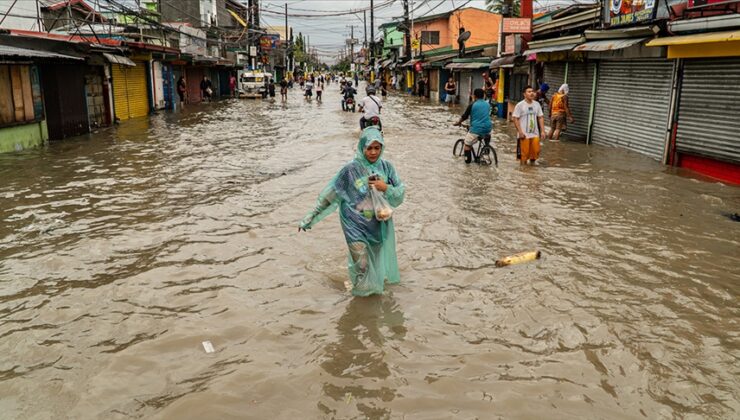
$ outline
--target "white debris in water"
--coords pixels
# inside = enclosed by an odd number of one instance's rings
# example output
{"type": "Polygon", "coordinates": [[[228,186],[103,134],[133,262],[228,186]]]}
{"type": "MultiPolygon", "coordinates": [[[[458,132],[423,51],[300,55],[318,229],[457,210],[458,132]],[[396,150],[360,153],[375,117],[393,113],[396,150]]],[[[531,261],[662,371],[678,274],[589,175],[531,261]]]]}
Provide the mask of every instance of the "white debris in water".
{"type": "Polygon", "coordinates": [[[203,342],[202,343],[203,347],[206,353],[214,353],[215,351],[215,350],[211,342],[209,341],[205,341],[203,342]]]}

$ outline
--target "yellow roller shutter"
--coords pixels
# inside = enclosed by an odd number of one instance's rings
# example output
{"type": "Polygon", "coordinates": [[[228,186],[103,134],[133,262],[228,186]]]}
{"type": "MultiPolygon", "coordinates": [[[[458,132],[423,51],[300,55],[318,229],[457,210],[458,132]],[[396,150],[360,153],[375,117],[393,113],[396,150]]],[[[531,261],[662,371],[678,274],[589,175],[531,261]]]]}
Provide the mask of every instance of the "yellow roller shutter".
{"type": "Polygon", "coordinates": [[[112,64],[112,71],[114,100],[115,116],[121,120],[126,120],[130,118],[127,82],[127,67],[117,64],[112,64]]]}
{"type": "Polygon", "coordinates": [[[147,116],[149,112],[149,105],[147,85],[147,66],[145,61],[135,61],[136,67],[129,67],[127,77],[128,90],[129,112],[130,118],[147,116]]]}

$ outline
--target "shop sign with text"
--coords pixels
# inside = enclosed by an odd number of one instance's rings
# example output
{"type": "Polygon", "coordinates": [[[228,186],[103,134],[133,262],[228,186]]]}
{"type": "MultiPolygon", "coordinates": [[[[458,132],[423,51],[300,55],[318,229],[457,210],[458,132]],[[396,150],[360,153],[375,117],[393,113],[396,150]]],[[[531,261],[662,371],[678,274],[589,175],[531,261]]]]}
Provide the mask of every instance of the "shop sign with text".
{"type": "Polygon", "coordinates": [[[508,34],[520,33],[527,34],[531,33],[531,18],[503,18],[503,33],[508,34]]]}
{"type": "Polygon", "coordinates": [[[609,10],[610,26],[621,26],[632,25],[651,21],[654,19],[657,6],[656,0],[603,0],[607,3],[609,10]]]}

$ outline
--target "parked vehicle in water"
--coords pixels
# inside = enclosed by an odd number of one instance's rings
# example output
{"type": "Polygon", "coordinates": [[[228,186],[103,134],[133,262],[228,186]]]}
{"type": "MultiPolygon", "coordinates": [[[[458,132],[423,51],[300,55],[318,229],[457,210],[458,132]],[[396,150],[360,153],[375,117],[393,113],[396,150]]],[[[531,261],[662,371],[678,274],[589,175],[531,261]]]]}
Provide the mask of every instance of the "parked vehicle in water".
{"type": "Polygon", "coordinates": [[[240,72],[239,83],[239,98],[264,98],[267,94],[267,88],[271,75],[272,74],[259,71],[245,71],[240,72]]]}

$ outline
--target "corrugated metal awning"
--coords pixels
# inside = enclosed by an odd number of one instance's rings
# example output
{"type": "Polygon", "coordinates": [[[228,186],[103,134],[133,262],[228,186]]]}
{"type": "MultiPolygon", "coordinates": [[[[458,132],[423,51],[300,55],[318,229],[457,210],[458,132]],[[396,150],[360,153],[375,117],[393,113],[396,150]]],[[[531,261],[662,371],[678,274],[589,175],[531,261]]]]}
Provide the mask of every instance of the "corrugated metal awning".
{"type": "Polygon", "coordinates": [[[421,60],[419,59],[412,59],[408,61],[401,64],[401,68],[402,67],[412,66],[421,60]]]}
{"type": "Polygon", "coordinates": [[[507,56],[492,60],[488,67],[491,68],[508,68],[513,67],[516,60],[518,56],[512,55],[511,56],[507,56]]]}
{"type": "Polygon", "coordinates": [[[104,58],[105,57],[108,62],[132,67],[137,65],[133,62],[133,61],[126,57],[118,55],[106,53],[103,53],[104,58]]]}
{"type": "Polygon", "coordinates": [[[733,31],[709,33],[705,33],[690,35],[666,37],[653,39],[645,45],[649,47],[680,45],[686,45],[706,43],[714,43],[721,42],[740,41],[740,30],[733,31]]]}
{"type": "Polygon", "coordinates": [[[590,41],[575,47],[573,51],[606,51],[623,49],[643,42],[646,38],[633,38],[629,39],[618,39],[604,40],[590,41]]]}
{"type": "Polygon", "coordinates": [[[440,67],[438,68],[444,67],[445,61],[458,57],[459,53],[453,53],[447,54],[437,56],[429,57],[423,61],[423,67],[440,67]]]}
{"type": "Polygon", "coordinates": [[[450,63],[445,66],[446,69],[456,70],[465,69],[474,69],[487,68],[490,64],[483,62],[469,62],[465,63],[450,63]]]}
{"type": "Polygon", "coordinates": [[[441,55],[437,56],[434,56],[424,59],[425,64],[426,63],[431,63],[446,60],[452,58],[454,58],[458,56],[457,52],[454,53],[441,55]]]}
{"type": "Polygon", "coordinates": [[[51,58],[83,61],[85,58],[71,56],[47,51],[43,51],[16,47],[0,45],[0,57],[36,58],[51,58]]]}
{"type": "Polygon", "coordinates": [[[544,47],[533,49],[526,50],[523,55],[527,56],[531,54],[544,53],[550,52],[567,51],[572,50],[580,44],[578,43],[567,44],[559,45],[544,47]]]}

